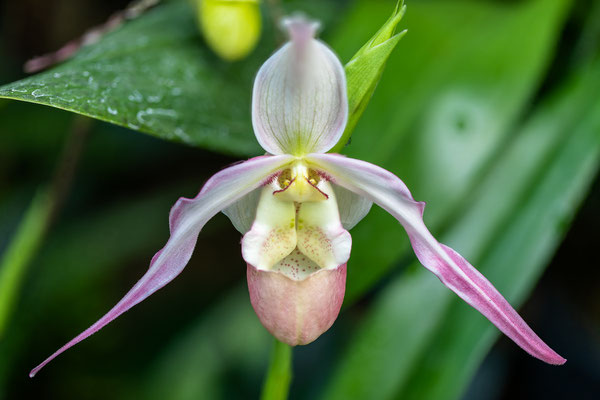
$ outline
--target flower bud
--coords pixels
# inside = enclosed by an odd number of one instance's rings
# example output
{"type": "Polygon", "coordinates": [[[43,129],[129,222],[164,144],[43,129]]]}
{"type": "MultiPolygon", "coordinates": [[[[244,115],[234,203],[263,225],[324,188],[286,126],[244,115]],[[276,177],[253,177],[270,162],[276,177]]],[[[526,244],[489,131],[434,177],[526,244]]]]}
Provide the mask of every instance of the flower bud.
{"type": "Polygon", "coordinates": [[[261,17],[259,0],[196,0],[198,4],[197,12],[201,30],[209,47],[222,58],[228,61],[235,61],[244,58],[255,48],[261,33],[261,17]]]}
{"type": "Polygon", "coordinates": [[[300,280],[294,279],[279,271],[260,270],[247,263],[247,277],[251,303],[263,326],[275,337],[280,341],[293,346],[309,344],[331,327],[338,315],[344,298],[346,278],[346,263],[334,269],[319,269],[300,280]]]}

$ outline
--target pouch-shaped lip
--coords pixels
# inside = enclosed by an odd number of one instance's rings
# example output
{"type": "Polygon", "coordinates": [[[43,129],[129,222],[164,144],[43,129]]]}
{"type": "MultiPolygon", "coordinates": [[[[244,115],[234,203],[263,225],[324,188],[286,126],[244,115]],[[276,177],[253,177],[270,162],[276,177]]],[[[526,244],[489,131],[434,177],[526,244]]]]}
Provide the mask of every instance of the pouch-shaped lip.
{"type": "Polygon", "coordinates": [[[253,307],[263,326],[277,339],[292,346],[309,344],[330,328],[338,316],[344,298],[347,266],[343,264],[335,268],[327,269],[321,269],[312,273],[302,280],[295,280],[278,271],[260,270],[247,263],[247,276],[250,299],[253,307]]]}

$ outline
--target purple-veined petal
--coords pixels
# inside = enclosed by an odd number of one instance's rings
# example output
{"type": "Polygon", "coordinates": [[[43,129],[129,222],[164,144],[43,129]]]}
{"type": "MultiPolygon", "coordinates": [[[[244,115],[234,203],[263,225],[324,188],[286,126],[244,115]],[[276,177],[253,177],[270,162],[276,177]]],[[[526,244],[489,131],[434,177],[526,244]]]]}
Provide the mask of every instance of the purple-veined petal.
{"type": "Polygon", "coordinates": [[[407,187],[398,177],[382,168],[369,163],[333,154],[311,154],[305,159],[317,169],[321,169],[336,183],[375,202],[391,214],[403,225],[407,232],[414,250],[420,262],[437,276],[443,283],[486,317],[504,333],[531,355],[550,364],[561,365],[566,361],[541,340],[486,278],[454,250],[436,241],[424,224],[422,218],[424,203],[414,201],[407,187]]]}
{"type": "Polygon", "coordinates": [[[122,299],[106,314],[91,326],[58,350],[30,372],[31,378],[49,362],[64,351],[88,337],[174,279],[184,268],[191,256],[199,233],[208,220],[220,211],[265,182],[274,173],[293,159],[289,156],[260,156],[230,167],[219,172],[209,179],[195,199],[180,198],[171,210],[169,221],[171,235],[165,247],[155,254],[146,273],[122,299]]]}
{"type": "Polygon", "coordinates": [[[260,69],[255,80],[253,92],[252,119],[255,134],[262,147],[271,154],[286,154],[301,155],[313,152],[325,152],[335,145],[344,131],[348,114],[345,73],[343,67],[335,54],[321,41],[313,39],[319,24],[297,16],[283,21],[283,25],[291,39],[266,61],[260,69]]]}
{"type": "Polygon", "coordinates": [[[337,201],[341,223],[346,230],[350,230],[368,214],[372,205],[372,201],[340,186],[332,183],[332,185],[337,201]]]}

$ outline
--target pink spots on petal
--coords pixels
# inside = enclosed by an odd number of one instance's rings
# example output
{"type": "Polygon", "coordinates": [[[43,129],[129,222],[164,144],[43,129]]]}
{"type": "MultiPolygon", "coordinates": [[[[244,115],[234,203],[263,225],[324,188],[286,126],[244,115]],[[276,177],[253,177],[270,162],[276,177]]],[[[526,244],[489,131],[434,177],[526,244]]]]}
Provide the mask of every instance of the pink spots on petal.
{"type": "Polygon", "coordinates": [[[289,278],[295,280],[303,280],[313,273],[318,271],[321,269],[318,264],[303,255],[297,247],[286,257],[271,268],[271,271],[281,272],[282,273],[289,278]]]}
{"type": "Polygon", "coordinates": [[[303,227],[302,229],[298,229],[298,246],[307,257],[313,260],[322,267],[326,267],[334,257],[333,247],[328,235],[324,232],[322,228],[315,226],[303,227]]]}

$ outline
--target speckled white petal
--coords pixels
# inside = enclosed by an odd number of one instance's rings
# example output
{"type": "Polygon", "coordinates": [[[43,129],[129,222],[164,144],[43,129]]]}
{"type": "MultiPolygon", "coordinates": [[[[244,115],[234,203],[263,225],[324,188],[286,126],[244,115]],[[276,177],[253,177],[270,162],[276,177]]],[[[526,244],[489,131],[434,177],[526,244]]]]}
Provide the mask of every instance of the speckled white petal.
{"type": "Polygon", "coordinates": [[[271,154],[284,154],[301,155],[313,152],[322,153],[332,148],[342,135],[347,121],[348,110],[345,73],[342,65],[336,55],[321,41],[313,39],[319,24],[300,17],[284,19],[283,26],[288,32],[290,40],[264,63],[259,71],[255,81],[253,94],[252,119],[255,134],[262,147],[271,154]]]}
{"type": "Polygon", "coordinates": [[[322,268],[330,269],[346,263],[350,255],[352,241],[350,235],[341,224],[335,194],[330,184],[322,179],[317,188],[328,196],[327,200],[301,203],[297,215],[297,246],[299,250],[322,268]]]}
{"type": "Polygon", "coordinates": [[[242,240],[242,255],[245,261],[259,269],[267,270],[291,253],[296,248],[296,209],[293,202],[279,200],[273,193],[277,188],[271,184],[265,186],[261,192],[255,219],[250,230],[244,236],[242,240]]]}

